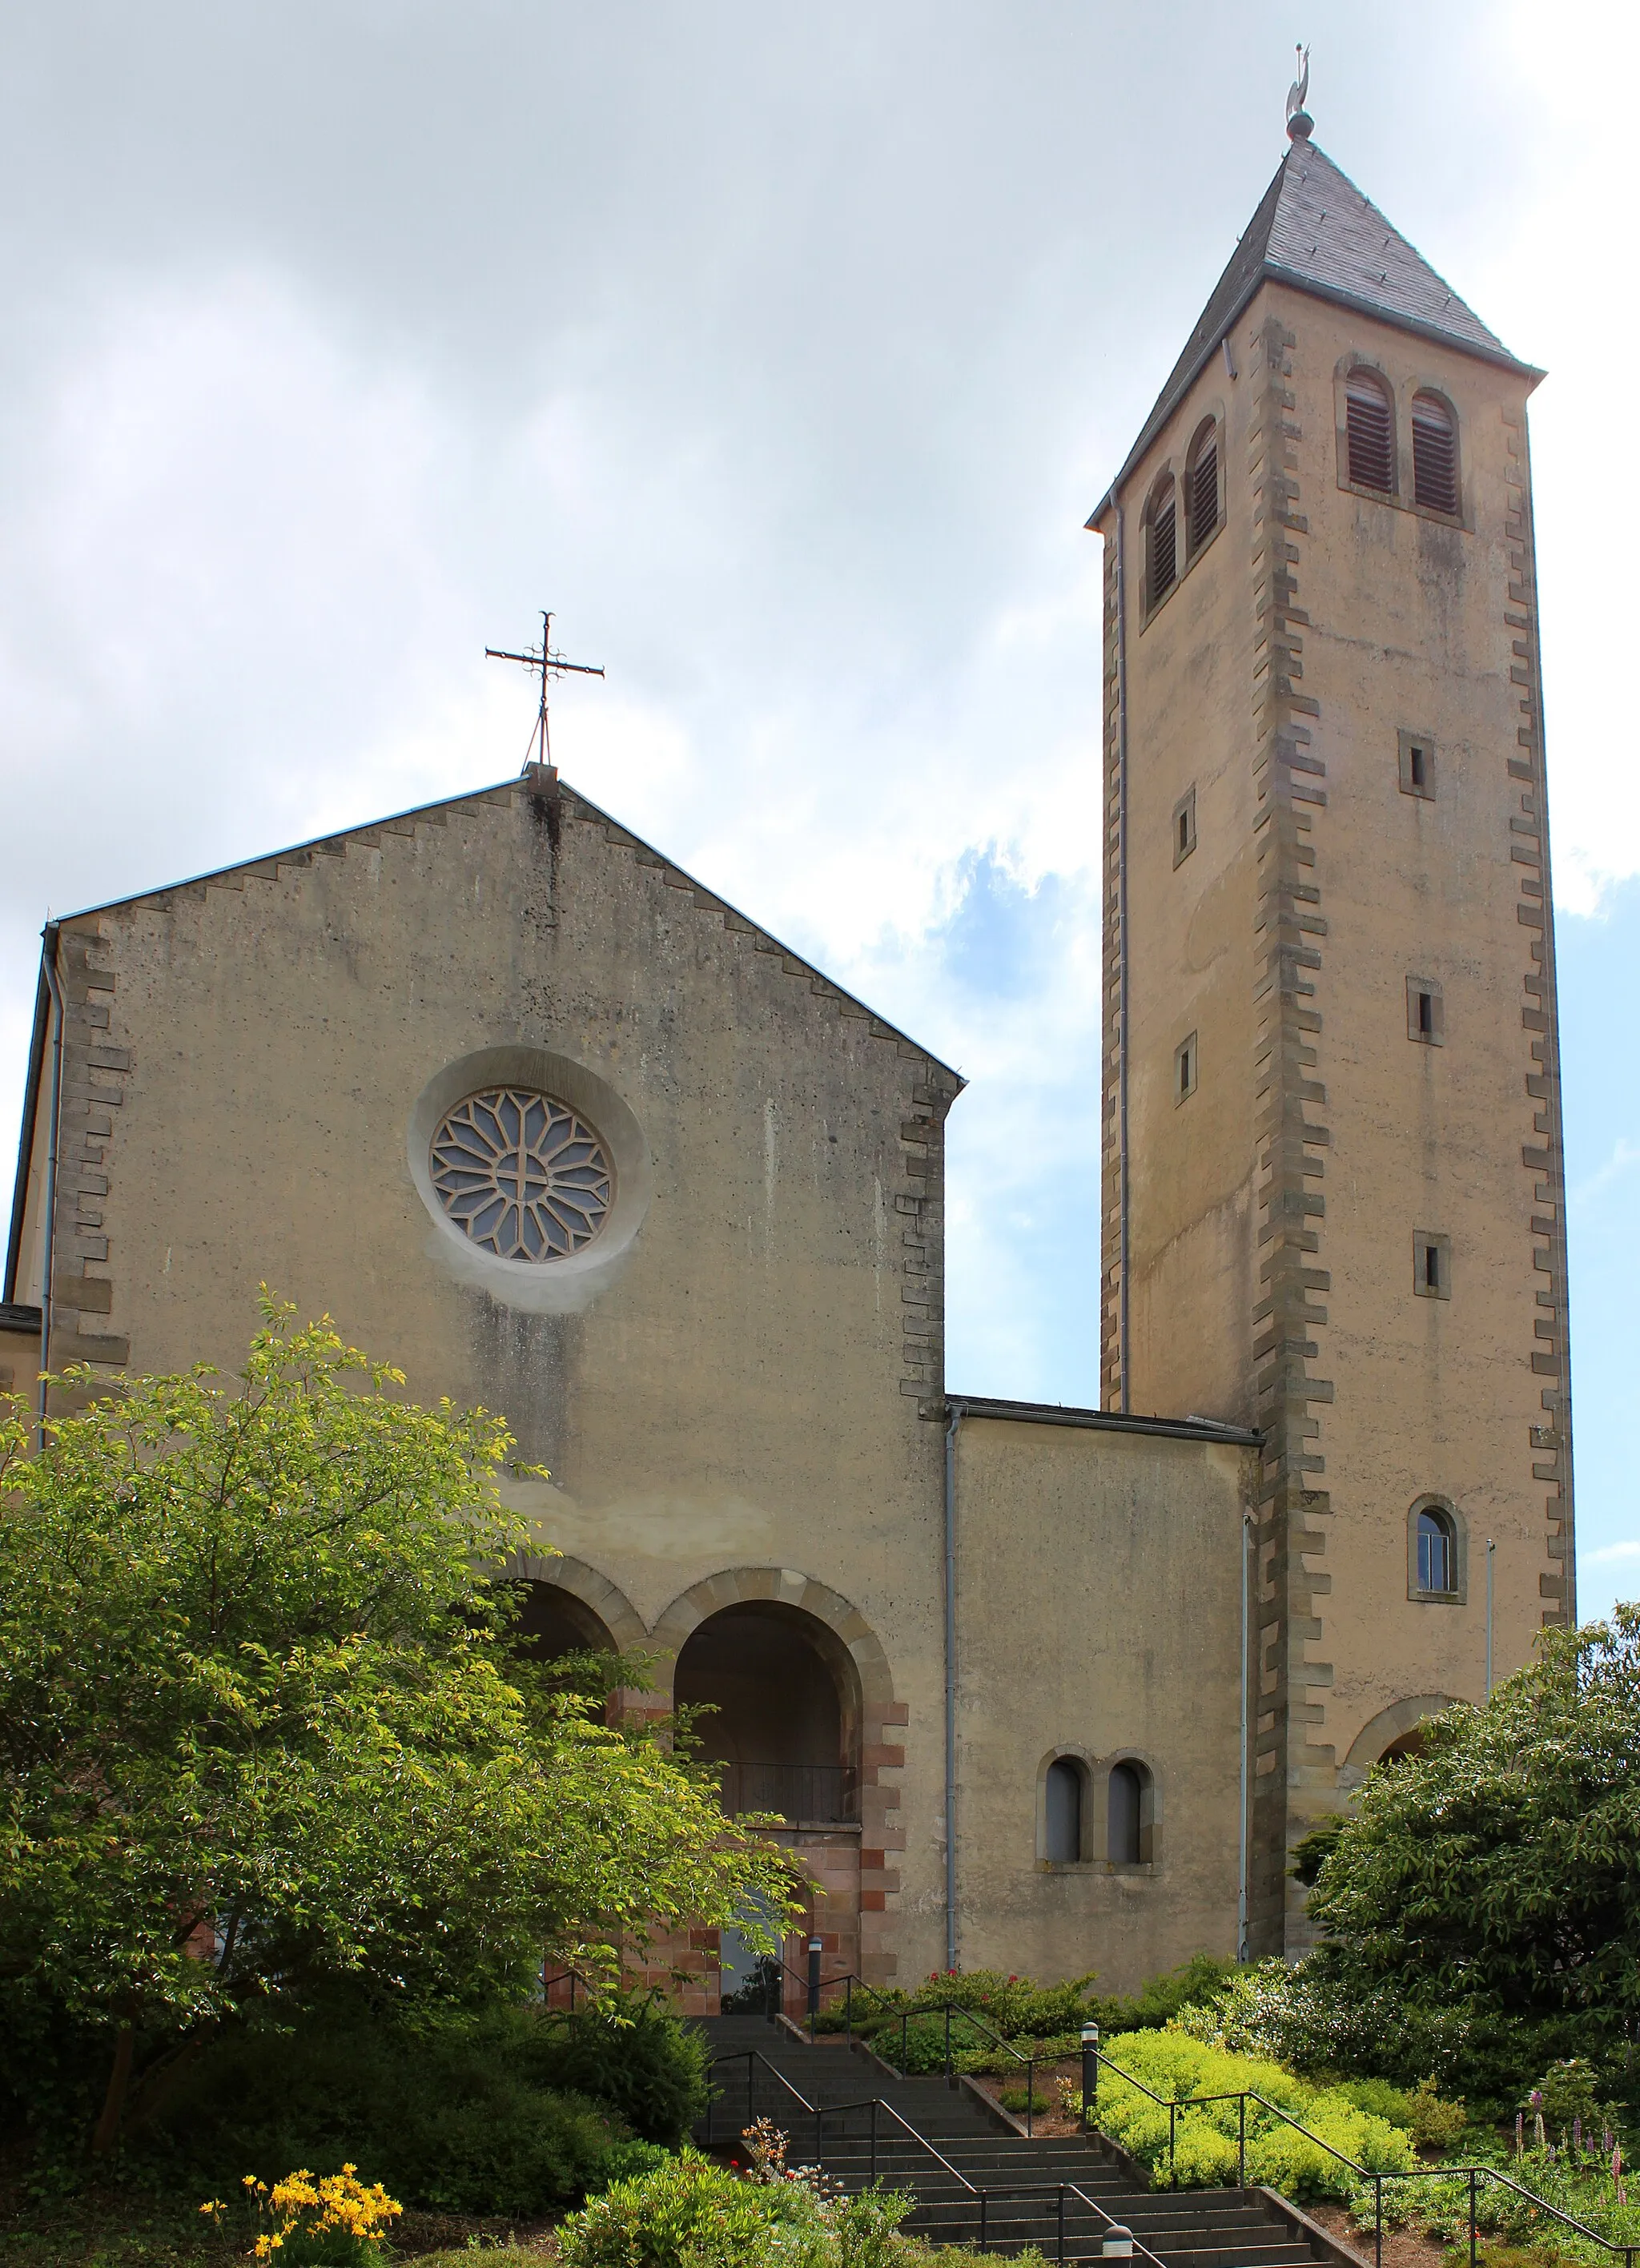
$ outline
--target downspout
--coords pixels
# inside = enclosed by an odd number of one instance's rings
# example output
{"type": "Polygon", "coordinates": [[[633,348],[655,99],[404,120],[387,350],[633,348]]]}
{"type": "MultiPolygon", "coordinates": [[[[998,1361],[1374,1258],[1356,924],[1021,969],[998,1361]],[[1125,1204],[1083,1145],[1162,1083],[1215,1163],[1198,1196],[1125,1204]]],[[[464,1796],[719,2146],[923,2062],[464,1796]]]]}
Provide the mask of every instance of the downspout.
{"type": "Polygon", "coordinates": [[[957,1701],[956,1636],[956,1440],[964,1405],[953,1402],[946,1406],[948,1418],[945,1439],[944,1557],[944,1608],[945,1881],[945,1967],[953,1972],[957,1967],[956,1705],[957,1701]]]}
{"type": "Polygon", "coordinates": [[[1241,1649],[1239,1716],[1239,1833],[1238,1961],[1245,1964],[1249,1957],[1249,1819],[1250,1595],[1254,1524],[1251,1513],[1243,1512],[1241,1529],[1241,1578],[1240,1617],[1241,1649]]]}
{"type": "MultiPolygon", "coordinates": [[[[44,1196],[40,1344],[40,1372],[48,1371],[52,1326],[52,1279],[55,1253],[55,1231],[64,1018],[63,999],[56,968],[58,930],[55,924],[48,923],[43,932],[42,968],[51,1001],[55,1024],[48,1116],[48,1142],[44,1196]]],[[[37,1446],[43,1452],[47,1411],[47,1388],[42,1380],[38,1390],[37,1446]]]]}
{"type": "Polygon", "coordinates": [[[1129,1000],[1128,893],[1127,888],[1128,775],[1127,688],[1125,660],[1125,513],[1117,493],[1115,499],[1117,643],[1117,850],[1119,1248],[1119,1294],[1118,1341],[1121,1373],[1120,1411],[1130,1412],[1129,1321],[1129,1000]]]}

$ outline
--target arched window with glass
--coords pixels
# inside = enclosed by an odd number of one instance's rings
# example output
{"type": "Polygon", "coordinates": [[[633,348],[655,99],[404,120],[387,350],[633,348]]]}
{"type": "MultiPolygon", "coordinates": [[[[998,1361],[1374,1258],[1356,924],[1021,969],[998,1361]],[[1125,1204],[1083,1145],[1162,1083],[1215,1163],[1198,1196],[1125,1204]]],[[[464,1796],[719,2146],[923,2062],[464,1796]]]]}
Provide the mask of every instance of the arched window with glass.
{"type": "Polygon", "coordinates": [[[1084,1806],[1085,1776],[1081,1764],[1073,1757],[1060,1756],[1049,1763],[1045,1776],[1044,1857],[1050,1865],[1078,1864],[1084,1857],[1084,1806]]]}
{"type": "Polygon", "coordinates": [[[1439,1498],[1423,1498],[1413,1506],[1409,1521],[1409,1550],[1411,1587],[1416,1596],[1434,1600],[1456,1600],[1460,1596],[1462,1575],[1460,1531],[1457,1520],[1451,1507],[1439,1498]]]}
{"type": "Polygon", "coordinates": [[[1112,1866],[1138,1866],[1151,1863],[1153,1853],[1154,1793],[1152,1777],[1146,1766],[1136,1758],[1124,1758],[1112,1764],[1107,1779],[1107,1858],[1112,1866]]]}
{"type": "Polygon", "coordinates": [[[1411,413],[1415,501],[1419,506],[1456,518],[1460,506],[1457,420],[1450,404],[1439,394],[1426,390],[1415,395],[1411,413]]]}

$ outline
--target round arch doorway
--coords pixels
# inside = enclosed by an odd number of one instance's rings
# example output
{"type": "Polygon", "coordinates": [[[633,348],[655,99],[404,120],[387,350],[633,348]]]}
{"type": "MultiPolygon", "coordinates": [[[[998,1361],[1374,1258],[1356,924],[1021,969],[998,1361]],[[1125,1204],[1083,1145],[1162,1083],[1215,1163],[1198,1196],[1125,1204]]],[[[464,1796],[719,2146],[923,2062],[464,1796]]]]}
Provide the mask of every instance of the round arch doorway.
{"type": "MultiPolygon", "coordinates": [[[[784,1822],[776,1839],[799,1850],[817,1887],[809,1927],[821,1934],[830,1969],[858,1967],[861,1700],[857,1669],[846,1646],[825,1624],[799,1608],[776,1601],[749,1601],[724,1607],[699,1624],[678,1653],[673,1684],[674,1704],[681,1710],[700,1710],[692,1727],[702,1756],[718,1764],[723,1807],[731,1814],[770,1813],[784,1822]]],[[[719,1944],[721,2004],[760,2003],[773,1984],[741,1932],[724,1929],[719,1944]]],[[[785,1959],[797,1970],[805,1931],[786,1942],[785,1959]]],[[[796,1983],[788,1974],[784,2000],[796,1983]]]]}

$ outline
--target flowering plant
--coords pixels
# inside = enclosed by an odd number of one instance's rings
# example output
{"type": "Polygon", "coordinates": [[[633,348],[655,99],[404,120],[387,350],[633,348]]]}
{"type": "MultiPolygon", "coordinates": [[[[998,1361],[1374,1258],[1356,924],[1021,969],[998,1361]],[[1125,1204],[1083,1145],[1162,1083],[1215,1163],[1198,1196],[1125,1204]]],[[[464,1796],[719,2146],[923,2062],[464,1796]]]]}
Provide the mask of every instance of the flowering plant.
{"type": "MultiPolygon", "coordinates": [[[[254,2202],[261,2227],[253,2250],[255,2260],[284,2268],[380,2268],[385,2258],[381,2240],[388,2222],[404,2209],[379,2183],[367,2187],[358,2180],[357,2166],[349,2161],[338,2175],[315,2177],[303,2168],[271,2187],[250,2175],[242,2183],[254,2202]]],[[[219,2221],[226,2207],[223,2200],[210,2199],[200,2207],[202,2213],[219,2221]]]]}

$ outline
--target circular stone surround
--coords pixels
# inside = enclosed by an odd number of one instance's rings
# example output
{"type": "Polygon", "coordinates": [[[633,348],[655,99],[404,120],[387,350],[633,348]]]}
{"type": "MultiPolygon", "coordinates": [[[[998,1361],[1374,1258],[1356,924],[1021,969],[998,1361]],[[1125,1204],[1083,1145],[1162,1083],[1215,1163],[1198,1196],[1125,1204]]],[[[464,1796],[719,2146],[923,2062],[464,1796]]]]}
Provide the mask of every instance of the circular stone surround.
{"type": "Polygon", "coordinates": [[[647,1139],[632,1109],[608,1080],[573,1059],[538,1046],[517,1043],[482,1048],[447,1064],[430,1077],[411,1108],[406,1127],[406,1165],[432,1226],[427,1252],[450,1277],[482,1291],[502,1306],[531,1314],[582,1313],[620,1274],[649,1210],[655,1174],[647,1139]],[[593,1136],[610,1169],[607,1209],[593,1232],[546,1263],[528,1256],[527,1248],[514,1257],[473,1236],[452,1213],[435,1176],[435,1144],[464,1106],[481,1095],[504,1091],[545,1101],[593,1136]]]}
{"type": "Polygon", "coordinates": [[[568,1106],[541,1092],[507,1086],[486,1089],[465,1098],[442,1122],[431,1141],[430,1170],[432,1185],[449,1217],[474,1244],[504,1259],[541,1265],[562,1260],[591,1243],[603,1227],[614,1200],[614,1177],[612,1163],[599,1134],[568,1106]]]}

